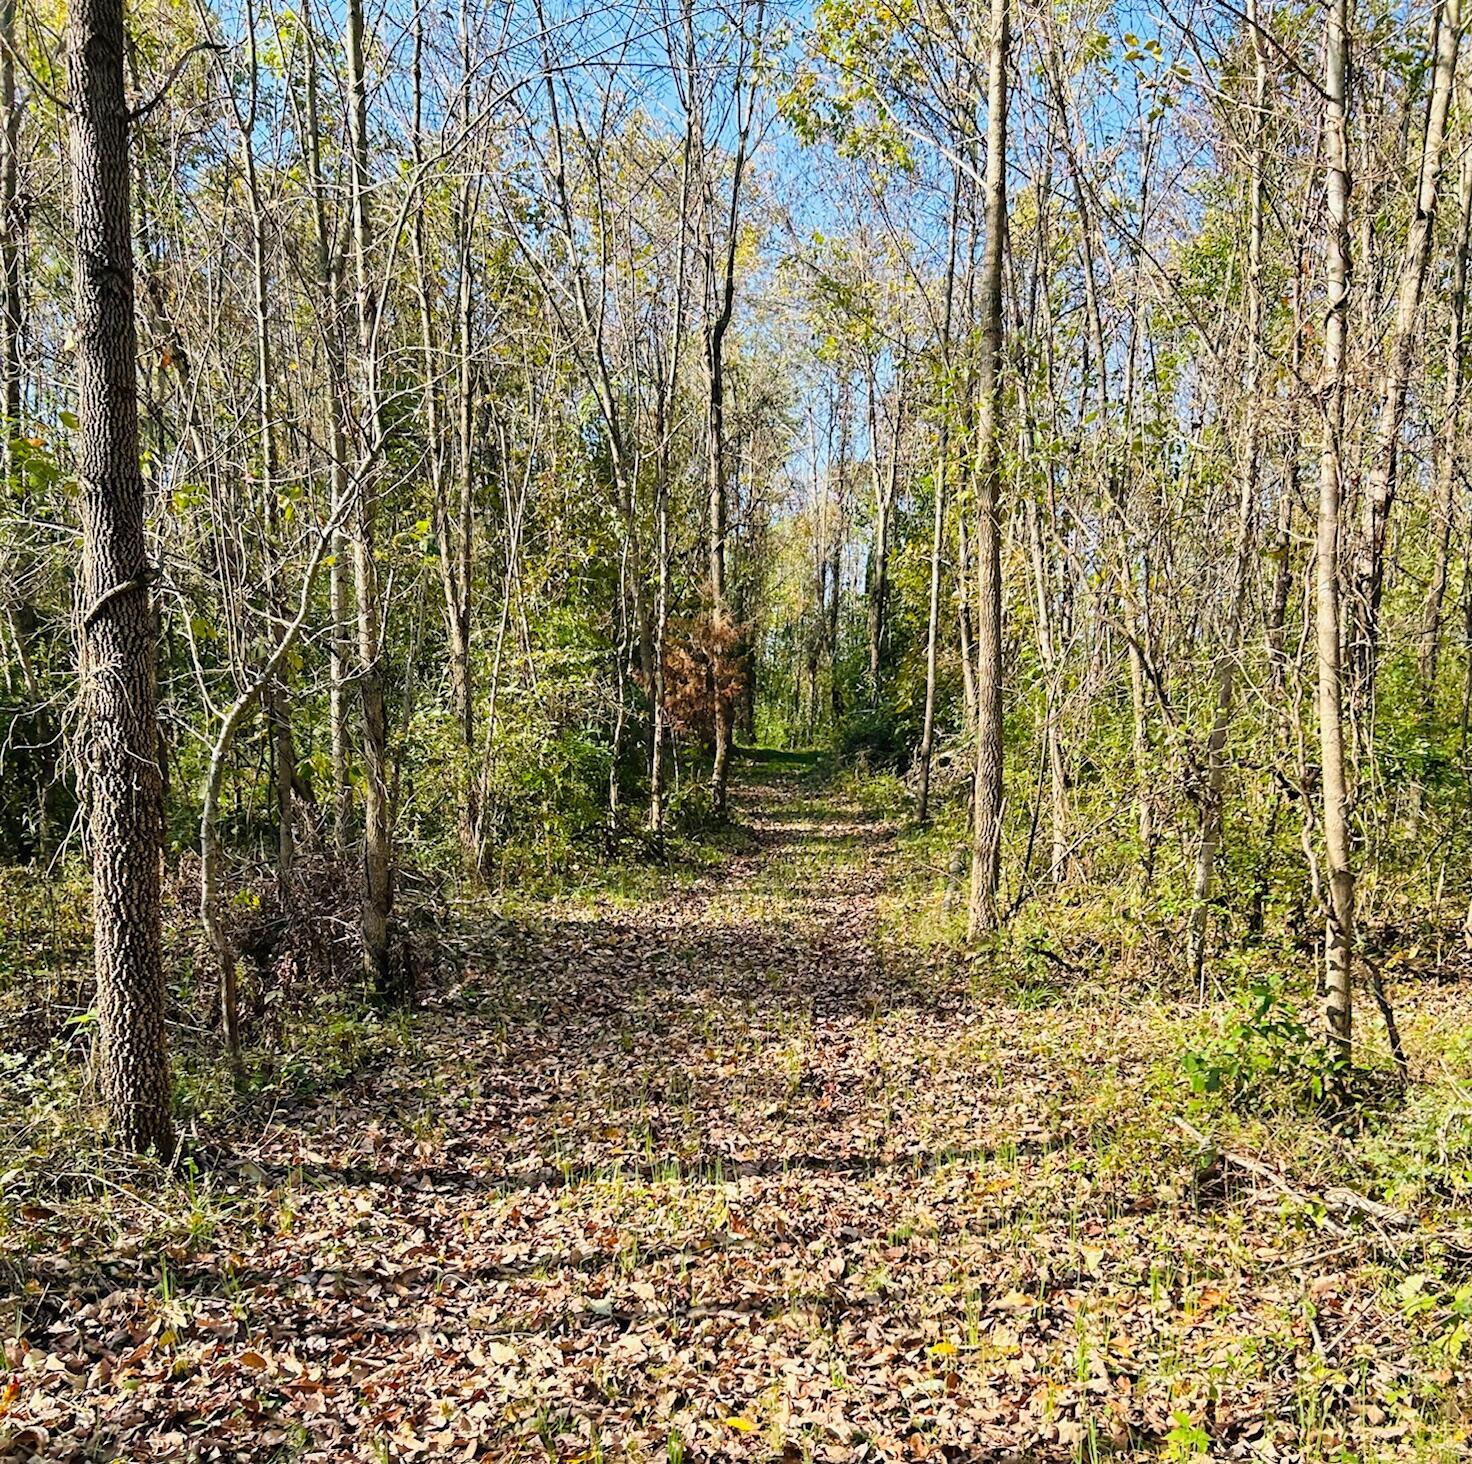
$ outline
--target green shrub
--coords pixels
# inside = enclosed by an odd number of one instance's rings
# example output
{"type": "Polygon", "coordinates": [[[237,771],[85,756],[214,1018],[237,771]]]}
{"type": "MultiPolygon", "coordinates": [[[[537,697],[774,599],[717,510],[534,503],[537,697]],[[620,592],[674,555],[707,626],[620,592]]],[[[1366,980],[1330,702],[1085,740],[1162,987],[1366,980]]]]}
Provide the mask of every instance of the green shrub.
{"type": "Polygon", "coordinates": [[[1288,1001],[1278,982],[1257,981],[1213,1037],[1199,1048],[1185,1052],[1182,1062],[1193,1093],[1204,1099],[1217,1099],[1235,1108],[1264,1110],[1325,1101],[1343,1075],[1342,1065],[1288,1001]]]}

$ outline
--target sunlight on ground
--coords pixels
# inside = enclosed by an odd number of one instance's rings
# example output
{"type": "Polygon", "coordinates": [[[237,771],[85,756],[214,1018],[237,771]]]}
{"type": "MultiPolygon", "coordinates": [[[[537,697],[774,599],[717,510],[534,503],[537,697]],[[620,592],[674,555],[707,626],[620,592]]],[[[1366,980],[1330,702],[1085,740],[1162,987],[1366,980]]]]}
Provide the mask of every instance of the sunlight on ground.
{"type": "MultiPolygon", "coordinates": [[[[474,939],[465,981],[409,1026],[381,1063],[238,1140],[223,1167],[172,1189],[168,1208],[120,1188],[26,1212],[8,1261],[29,1276],[10,1332],[12,1453],[43,1443],[53,1457],[173,1458],[263,1437],[285,1458],[823,1459],[1142,1456],[1343,1459],[1460,1457],[1465,1385],[1468,1115],[1433,1088],[1354,1139],[1286,1110],[1231,1119],[1221,1140],[1295,1176],[1277,1186],[1238,1171],[1171,1122],[1188,1108],[1180,1054],[1214,1020],[1160,991],[1056,978],[1046,989],[934,943],[946,886],[885,821],[805,762],[765,758],[748,766],[740,799],[752,845],[707,873],[559,903],[520,902],[474,939]],[[1336,1183],[1385,1197],[1406,1224],[1334,1210],[1322,1198],[1336,1183]]],[[[1456,1083],[1468,1072],[1464,998],[1432,988],[1407,1000],[1407,1030],[1456,1083]]]]}

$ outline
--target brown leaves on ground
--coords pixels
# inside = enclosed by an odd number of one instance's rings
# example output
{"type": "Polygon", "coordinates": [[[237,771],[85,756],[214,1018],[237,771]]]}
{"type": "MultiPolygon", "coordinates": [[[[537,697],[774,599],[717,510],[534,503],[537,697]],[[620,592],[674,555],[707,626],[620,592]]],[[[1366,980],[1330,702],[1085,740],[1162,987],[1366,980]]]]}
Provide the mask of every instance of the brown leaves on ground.
{"type": "Polygon", "coordinates": [[[562,905],[488,929],[463,983],[418,1020],[398,1061],[274,1120],[204,1181],[193,1218],[164,1227],[143,1193],[117,1201],[138,1240],[120,1245],[66,1212],[41,1216],[1,1401],[9,1458],[946,1460],[1140,1457],[1277,1459],[1426,1457],[1424,1417],[1438,1411],[1451,1438],[1461,1371],[1451,1351],[1430,1366],[1414,1308],[1387,1307],[1376,1237],[1324,1238],[1277,1193],[1193,1184],[1194,1156],[1156,1112],[1173,1055],[1169,1028],[1145,1002],[1084,1001],[1038,1012],[969,991],[965,969],[880,940],[876,903],[901,856],[892,829],[778,786],[746,790],[759,846],[717,878],[638,907],[562,905]]]}

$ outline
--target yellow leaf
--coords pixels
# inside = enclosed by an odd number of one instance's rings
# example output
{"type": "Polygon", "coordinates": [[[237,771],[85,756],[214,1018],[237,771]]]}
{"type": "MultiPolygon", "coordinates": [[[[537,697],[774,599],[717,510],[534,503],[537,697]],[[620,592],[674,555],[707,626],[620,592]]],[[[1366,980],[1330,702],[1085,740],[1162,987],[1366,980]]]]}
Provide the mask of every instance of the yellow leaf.
{"type": "Polygon", "coordinates": [[[741,1416],[732,1416],[725,1420],[726,1425],[742,1433],[751,1433],[756,1431],[756,1424],[748,1418],[741,1416]]]}
{"type": "Polygon", "coordinates": [[[938,1357],[947,1357],[955,1355],[958,1350],[956,1345],[950,1341],[941,1341],[928,1349],[930,1355],[938,1357]]]}

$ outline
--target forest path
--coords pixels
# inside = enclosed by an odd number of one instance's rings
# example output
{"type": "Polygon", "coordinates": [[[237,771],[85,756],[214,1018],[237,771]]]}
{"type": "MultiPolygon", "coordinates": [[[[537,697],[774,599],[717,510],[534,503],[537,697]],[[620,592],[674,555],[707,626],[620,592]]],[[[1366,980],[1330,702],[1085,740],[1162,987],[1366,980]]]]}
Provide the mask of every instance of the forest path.
{"type": "MultiPolygon", "coordinates": [[[[689,884],[672,875],[647,899],[549,902],[469,934],[466,979],[411,1022],[392,1058],[338,1090],[281,1114],[211,1190],[185,1236],[120,1267],[114,1289],[80,1286],[75,1309],[58,1304],[49,1349],[11,1416],[49,1429],[56,1457],[784,1460],[1074,1458],[1084,1448],[1154,1451],[1182,1409],[1209,1397],[1218,1438],[1257,1426],[1297,1344],[1272,1285],[1223,1303],[1221,1217],[1172,1205],[1168,1224],[1155,1214],[1159,1182],[1181,1164],[1140,1119],[1163,1037],[1139,1012],[1061,996],[1051,1010],[973,986],[959,962],[938,962],[903,929],[907,851],[897,825],[871,815],[803,760],[768,756],[741,762],[736,809],[751,835],[745,850],[689,884]],[[1221,1373],[1245,1328],[1259,1337],[1228,1384],[1221,1373]]],[[[1230,1253],[1247,1254],[1281,1197],[1235,1219],[1230,1253]]]]}

